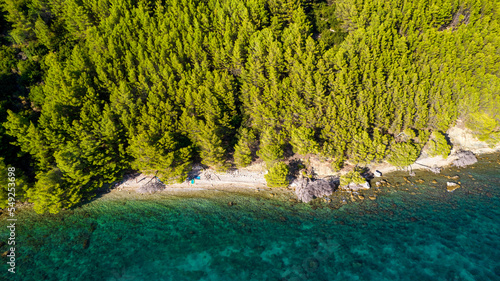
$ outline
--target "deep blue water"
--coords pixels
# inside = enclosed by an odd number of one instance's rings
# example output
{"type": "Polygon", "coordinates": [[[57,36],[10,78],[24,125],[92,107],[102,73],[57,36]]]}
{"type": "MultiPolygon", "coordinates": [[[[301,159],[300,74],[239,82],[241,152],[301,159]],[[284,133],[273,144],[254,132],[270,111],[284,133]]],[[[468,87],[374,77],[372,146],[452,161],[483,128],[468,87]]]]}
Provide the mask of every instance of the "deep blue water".
{"type": "MultiPolygon", "coordinates": [[[[361,200],[342,206],[320,202],[313,204],[294,204],[284,197],[254,196],[247,194],[224,193],[206,194],[192,198],[170,197],[157,197],[153,200],[114,200],[101,198],[82,207],[55,215],[38,215],[26,209],[18,214],[16,275],[7,272],[6,259],[2,258],[0,280],[265,280],[500,280],[500,181],[498,155],[488,155],[489,159],[483,159],[471,169],[448,169],[441,176],[420,172],[409,183],[396,187],[383,187],[376,200],[361,200]],[[446,175],[459,175],[462,187],[451,193],[446,191],[446,175]],[[425,179],[425,183],[415,183],[417,178],[425,179]],[[227,206],[229,201],[236,202],[235,206],[227,206]],[[430,184],[431,179],[436,179],[438,184],[430,184]]],[[[388,178],[391,183],[404,182],[402,175],[397,173],[388,178]]],[[[2,226],[0,241],[6,241],[8,233],[2,226]]]]}

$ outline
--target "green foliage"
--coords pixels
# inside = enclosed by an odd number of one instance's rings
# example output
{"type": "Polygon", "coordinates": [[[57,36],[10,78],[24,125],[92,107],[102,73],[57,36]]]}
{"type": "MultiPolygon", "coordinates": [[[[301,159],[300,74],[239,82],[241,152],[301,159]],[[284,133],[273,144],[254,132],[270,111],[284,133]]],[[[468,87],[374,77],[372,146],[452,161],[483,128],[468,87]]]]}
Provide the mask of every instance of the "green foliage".
{"type": "Polygon", "coordinates": [[[331,164],[332,169],[335,171],[340,171],[344,166],[345,158],[340,156],[336,158],[335,159],[331,164]]]}
{"type": "Polygon", "coordinates": [[[392,136],[383,134],[380,129],[376,128],[375,127],[373,134],[373,138],[372,143],[374,160],[376,161],[380,161],[384,159],[385,158],[387,154],[387,150],[391,141],[392,141],[392,136]]]}
{"type": "Polygon", "coordinates": [[[370,137],[366,131],[362,131],[360,134],[356,134],[353,139],[348,146],[348,152],[349,158],[353,163],[358,164],[368,164],[374,159],[372,143],[370,137]]]}
{"type": "Polygon", "coordinates": [[[134,159],[131,164],[134,169],[140,170],[151,174],[159,172],[157,176],[163,181],[166,182],[173,180],[180,182],[184,181],[187,176],[188,168],[190,165],[190,147],[181,148],[176,150],[172,137],[166,134],[159,140],[155,143],[150,142],[152,140],[142,139],[146,136],[138,136],[131,139],[130,152],[134,159]]]}
{"type": "Polygon", "coordinates": [[[300,154],[304,155],[310,153],[318,153],[319,146],[318,145],[314,138],[314,132],[311,128],[302,127],[292,130],[290,143],[293,147],[294,152],[300,154]]]}
{"type": "MultiPolygon", "coordinates": [[[[492,144],[499,142],[500,40],[499,9],[496,1],[477,0],[473,3],[444,0],[437,3],[356,0],[316,1],[225,0],[217,1],[113,1],[112,5],[105,1],[4,0],[2,6],[7,23],[2,22],[2,37],[0,49],[0,86],[4,94],[0,98],[0,155],[9,165],[23,163],[33,185],[31,193],[40,210],[56,211],[91,197],[101,185],[112,182],[131,169],[157,174],[164,180],[183,180],[192,162],[197,161],[217,169],[228,168],[228,153],[234,145],[234,162],[239,167],[250,165],[259,141],[258,155],[269,167],[285,158],[290,146],[299,154],[321,153],[338,171],[346,160],[360,165],[385,159],[401,167],[413,162],[428,139],[430,131],[445,131],[460,117],[482,139],[492,144]],[[255,142],[250,130],[260,138],[255,142]],[[41,186],[40,181],[54,186],[41,186]]],[[[439,135],[431,138],[436,151],[444,154],[447,150],[439,135]]]]}
{"type": "Polygon", "coordinates": [[[251,129],[243,128],[240,133],[238,142],[235,146],[234,159],[235,164],[239,167],[245,167],[251,164],[252,160],[252,156],[256,141],[255,135],[251,129]]]}
{"type": "Polygon", "coordinates": [[[285,187],[289,185],[289,183],[287,177],[289,170],[289,166],[282,162],[278,162],[269,168],[268,173],[264,175],[265,178],[268,186],[271,187],[285,187]]]}
{"type": "Polygon", "coordinates": [[[213,167],[219,170],[225,168],[224,163],[224,157],[225,151],[222,147],[222,141],[217,133],[213,127],[207,124],[202,130],[199,136],[199,141],[198,143],[200,147],[200,155],[202,159],[202,163],[208,166],[213,167]]]}
{"type": "Polygon", "coordinates": [[[428,143],[428,151],[430,156],[432,157],[440,155],[444,158],[446,159],[450,153],[451,151],[451,145],[449,145],[443,133],[438,131],[434,131],[431,138],[428,143]]]}
{"type": "Polygon", "coordinates": [[[257,154],[261,159],[265,161],[268,166],[272,166],[276,161],[283,159],[284,153],[283,146],[283,142],[281,136],[277,134],[272,130],[267,130],[262,133],[260,140],[260,145],[257,154]]]}
{"type": "Polygon", "coordinates": [[[326,46],[330,46],[342,43],[342,42],[347,35],[347,33],[342,30],[341,26],[342,22],[335,16],[335,11],[336,5],[332,5],[328,3],[321,2],[319,3],[315,3],[314,12],[314,24],[317,31],[320,35],[319,38],[326,46]]]}
{"type": "Polygon", "coordinates": [[[61,171],[56,168],[45,173],[39,174],[37,177],[37,182],[34,188],[28,190],[27,195],[31,203],[34,203],[34,210],[39,213],[49,212],[55,214],[65,208],[69,208],[78,204],[81,200],[83,195],[81,191],[81,186],[77,185],[71,185],[70,183],[66,182],[61,171]]]}
{"type": "Polygon", "coordinates": [[[419,130],[418,135],[418,143],[421,145],[423,145],[427,143],[431,134],[431,132],[427,130],[419,130]]]}
{"type": "Polygon", "coordinates": [[[412,142],[403,142],[393,143],[391,146],[391,151],[389,156],[387,160],[390,164],[399,167],[405,167],[410,165],[415,162],[418,157],[420,153],[420,149],[412,142]]]}
{"type": "Polygon", "coordinates": [[[474,134],[478,137],[479,140],[488,142],[492,145],[496,144],[500,142],[500,121],[492,117],[488,114],[484,112],[478,112],[470,114],[466,124],[468,128],[472,130],[474,134]]]}
{"type": "Polygon", "coordinates": [[[367,181],[361,175],[360,171],[356,170],[354,170],[340,176],[340,186],[344,187],[345,186],[349,185],[350,183],[359,184],[363,184],[367,181]]]}

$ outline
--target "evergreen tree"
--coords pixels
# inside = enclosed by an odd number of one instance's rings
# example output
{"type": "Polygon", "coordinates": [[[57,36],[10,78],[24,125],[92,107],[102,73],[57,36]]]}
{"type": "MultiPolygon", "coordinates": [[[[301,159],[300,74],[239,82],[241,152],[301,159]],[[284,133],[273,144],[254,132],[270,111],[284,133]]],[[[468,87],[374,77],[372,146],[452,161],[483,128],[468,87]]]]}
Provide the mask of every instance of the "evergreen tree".
{"type": "Polygon", "coordinates": [[[256,137],[251,129],[242,128],[240,133],[238,142],[235,146],[234,159],[235,164],[239,167],[245,167],[251,164],[255,145],[256,141],[256,137]]]}
{"type": "Polygon", "coordinates": [[[261,133],[259,149],[256,154],[263,160],[265,161],[268,166],[272,166],[276,161],[283,159],[284,155],[283,145],[283,141],[280,135],[275,133],[274,130],[269,130],[269,129],[261,133]]]}
{"type": "Polygon", "coordinates": [[[460,119],[482,140],[493,146],[499,142],[500,39],[499,10],[497,1],[458,2],[454,0],[443,0],[435,3],[355,0],[322,1],[270,0],[235,1],[152,1],[50,0],[3,0],[1,25],[4,36],[0,36],[0,136],[0,157],[5,159],[5,165],[23,166],[37,210],[57,211],[92,197],[101,186],[114,181],[131,169],[146,173],[156,173],[164,180],[183,180],[192,162],[197,161],[218,169],[227,168],[227,153],[233,145],[236,166],[245,167],[255,158],[253,133],[259,136],[258,157],[271,166],[285,158],[285,148],[292,147],[297,154],[321,154],[338,171],[346,160],[359,165],[386,160],[399,167],[414,162],[426,142],[433,153],[447,154],[449,149],[441,134],[460,119]]]}
{"type": "Polygon", "coordinates": [[[294,152],[300,154],[304,155],[310,153],[318,153],[319,147],[317,143],[314,138],[314,131],[310,128],[303,127],[299,127],[299,128],[292,130],[290,143],[293,147],[294,152]]]}
{"type": "Polygon", "coordinates": [[[436,156],[440,155],[444,158],[446,159],[450,153],[451,151],[451,145],[449,145],[443,133],[436,131],[432,132],[432,137],[427,144],[428,145],[428,149],[429,155],[433,157],[436,156]]]}
{"type": "Polygon", "coordinates": [[[411,141],[407,142],[399,142],[391,144],[391,150],[389,156],[387,160],[390,164],[401,168],[408,166],[414,163],[418,157],[420,153],[420,151],[416,145],[411,141]]]}
{"type": "Polygon", "coordinates": [[[222,147],[222,141],[215,130],[212,123],[211,125],[210,123],[204,126],[203,126],[199,135],[200,156],[201,156],[203,164],[218,169],[225,170],[225,165],[224,160],[225,151],[222,147]]]}
{"type": "Polygon", "coordinates": [[[285,163],[281,162],[276,162],[269,168],[268,173],[264,175],[265,178],[268,186],[271,187],[284,187],[288,186],[289,183],[287,177],[289,170],[288,166],[285,163]]]}

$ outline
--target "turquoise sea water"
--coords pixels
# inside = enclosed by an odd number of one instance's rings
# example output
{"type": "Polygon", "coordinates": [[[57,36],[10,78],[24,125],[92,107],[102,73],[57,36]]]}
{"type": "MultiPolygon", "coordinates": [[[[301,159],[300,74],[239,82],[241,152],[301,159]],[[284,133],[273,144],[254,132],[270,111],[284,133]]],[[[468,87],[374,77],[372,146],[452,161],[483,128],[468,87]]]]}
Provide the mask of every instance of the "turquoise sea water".
{"type": "MultiPolygon", "coordinates": [[[[7,272],[6,258],[2,258],[0,280],[277,280],[500,280],[500,181],[498,155],[490,155],[470,169],[449,169],[436,176],[421,172],[408,183],[395,187],[383,187],[376,200],[359,200],[340,207],[334,203],[294,204],[286,198],[220,192],[189,198],[159,196],[152,200],[99,199],[82,207],[55,215],[37,215],[31,211],[18,212],[16,275],[7,272]],[[462,187],[451,193],[445,190],[446,176],[459,175],[462,187]],[[424,179],[425,183],[416,183],[417,178],[424,179]],[[436,179],[438,184],[430,184],[431,179],[436,179]],[[227,206],[229,201],[236,202],[234,206],[227,206]]],[[[405,182],[397,172],[387,179],[392,183],[405,182]]],[[[0,241],[6,241],[8,233],[2,226],[0,241]]],[[[1,252],[5,252],[8,246],[1,246],[1,252]]]]}

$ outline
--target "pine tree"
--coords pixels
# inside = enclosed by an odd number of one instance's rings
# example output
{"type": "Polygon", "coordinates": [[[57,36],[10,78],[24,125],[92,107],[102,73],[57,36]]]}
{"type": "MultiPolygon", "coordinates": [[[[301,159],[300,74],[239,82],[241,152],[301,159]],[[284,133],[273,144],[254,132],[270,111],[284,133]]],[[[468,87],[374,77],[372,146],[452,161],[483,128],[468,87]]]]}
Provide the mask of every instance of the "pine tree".
{"type": "Polygon", "coordinates": [[[269,168],[268,173],[264,175],[265,178],[268,186],[271,187],[284,187],[288,186],[289,183],[287,177],[289,170],[288,166],[285,163],[281,162],[276,162],[269,168]]]}
{"type": "Polygon", "coordinates": [[[198,137],[198,144],[200,148],[200,155],[202,159],[201,163],[210,167],[225,170],[225,151],[222,146],[222,141],[219,136],[213,123],[209,123],[204,126],[200,123],[201,131],[198,137]]]}
{"type": "Polygon", "coordinates": [[[50,212],[54,214],[65,208],[69,208],[79,203],[82,198],[82,194],[80,191],[81,186],[68,184],[64,179],[64,177],[61,171],[56,168],[45,173],[41,173],[37,175],[37,181],[34,187],[28,190],[27,194],[30,202],[34,203],[34,210],[38,213],[50,212]]]}
{"type": "Polygon", "coordinates": [[[444,158],[446,159],[447,158],[451,151],[451,145],[449,145],[446,139],[444,134],[441,132],[435,131],[432,133],[432,137],[427,144],[428,146],[428,151],[430,156],[432,157],[440,155],[444,158]]]}
{"type": "Polygon", "coordinates": [[[273,130],[269,129],[261,133],[259,149],[256,154],[263,160],[265,161],[268,166],[272,166],[276,161],[283,159],[284,154],[283,145],[283,141],[280,135],[273,130]]]}
{"type": "Polygon", "coordinates": [[[390,164],[402,168],[408,166],[414,163],[419,156],[420,152],[416,145],[411,141],[407,142],[400,142],[391,144],[391,151],[387,160],[390,164]]]}
{"type": "Polygon", "coordinates": [[[318,153],[319,147],[314,137],[314,131],[310,128],[303,127],[299,127],[299,128],[292,130],[290,143],[293,147],[294,152],[300,154],[304,155],[310,153],[318,153]]]}
{"type": "Polygon", "coordinates": [[[255,148],[256,138],[252,130],[246,128],[242,128],[240,133],[238,142],[235,146],[234,159],[235,164],[239,167],[245,167],[251,164],[254,150],[255,148]]]}

